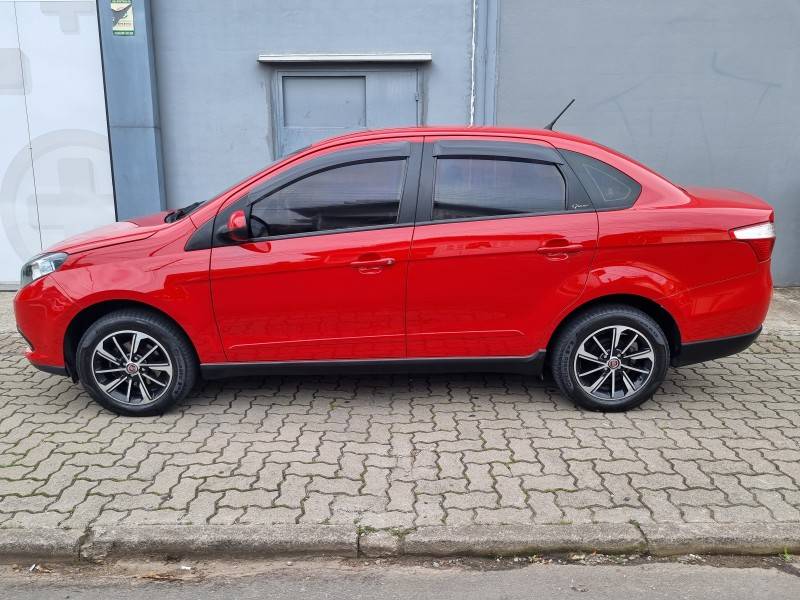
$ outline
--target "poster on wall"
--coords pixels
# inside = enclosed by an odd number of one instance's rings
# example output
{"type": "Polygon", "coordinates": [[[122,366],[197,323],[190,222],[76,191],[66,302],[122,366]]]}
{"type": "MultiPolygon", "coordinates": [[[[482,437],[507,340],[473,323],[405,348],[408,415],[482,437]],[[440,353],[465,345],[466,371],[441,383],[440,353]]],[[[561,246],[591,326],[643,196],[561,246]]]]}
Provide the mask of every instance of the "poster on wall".
{"type": "Polygon", "coordinates": [[[134,22],[132,0],[110,0],[110,5],[112,13],[112,29],[113,35],[130,36],[134,35],[134,22]]]}

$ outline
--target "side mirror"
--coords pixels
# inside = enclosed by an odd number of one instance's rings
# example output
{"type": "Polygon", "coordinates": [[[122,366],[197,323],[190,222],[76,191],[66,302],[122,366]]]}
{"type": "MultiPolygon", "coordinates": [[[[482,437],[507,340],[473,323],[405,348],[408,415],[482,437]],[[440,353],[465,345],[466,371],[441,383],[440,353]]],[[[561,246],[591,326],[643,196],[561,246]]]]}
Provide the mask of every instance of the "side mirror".
{"type": "Polygon", "coordinates": [[[244,210],[236,210],[229,215],[226,226],[222,232],[229,240],[236,242],[244,242],[250,239],[247,218],[244,210]]]}

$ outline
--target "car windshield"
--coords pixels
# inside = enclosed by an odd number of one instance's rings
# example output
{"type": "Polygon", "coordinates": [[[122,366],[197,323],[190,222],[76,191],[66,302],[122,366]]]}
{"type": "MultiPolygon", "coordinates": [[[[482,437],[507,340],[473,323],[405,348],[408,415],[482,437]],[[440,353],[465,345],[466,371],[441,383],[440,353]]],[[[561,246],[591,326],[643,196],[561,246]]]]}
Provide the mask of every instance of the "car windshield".
{"type": "MultiPolygon", "coordinates": [[[[199,201],[171,211],[165,216],[164,221],[168,223],[177,221],[188,215],[209,202],[235,188],[255,175],[255,173],[244,178],[233,185],[228,187],[220,192],[203,201],[199,201]]],[[[259,170],[258,173],[273,166],[278,163],[288,159],[310,148],[310,146],[305,146],[286,155],[266,165],[259,170]]]]}
{"type": "Polygon", "coordinates": [[[177,221],[186,216],[198,208],[218,196],[214,196],[204,201],[199,201],[174,210],[167,214],[165,218],[165,222],[172,222],[177,221]]]}

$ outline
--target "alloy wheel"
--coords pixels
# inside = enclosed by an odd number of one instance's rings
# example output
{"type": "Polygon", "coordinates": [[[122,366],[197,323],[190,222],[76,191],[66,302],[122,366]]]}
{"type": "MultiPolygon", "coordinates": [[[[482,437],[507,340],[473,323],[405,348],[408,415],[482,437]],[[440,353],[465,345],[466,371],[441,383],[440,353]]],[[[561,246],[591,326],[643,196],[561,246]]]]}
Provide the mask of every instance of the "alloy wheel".
{"type": "Polygon", "coordinates": [[[106,336],[95,347],[92,354],[91,365],[93,375],[99,387],[108,397],[117,402],[130,405],[145,405],[157,401],[169,387],[173,377],[173,367],[172,362],[164,346],[151,336],[140,331],[122,330],[106,336]]]}
{"type": "Polygon", "coordinates": [[[573,367],[576,381],[585,392],[601,402],[615,403],[627,399],[643,387],[650,380],[655,364],[655,354],[650,341],[640,331],[628,326],[615,325],[601,328],[588,335],[580,344],[574,358],[573,367]]]}

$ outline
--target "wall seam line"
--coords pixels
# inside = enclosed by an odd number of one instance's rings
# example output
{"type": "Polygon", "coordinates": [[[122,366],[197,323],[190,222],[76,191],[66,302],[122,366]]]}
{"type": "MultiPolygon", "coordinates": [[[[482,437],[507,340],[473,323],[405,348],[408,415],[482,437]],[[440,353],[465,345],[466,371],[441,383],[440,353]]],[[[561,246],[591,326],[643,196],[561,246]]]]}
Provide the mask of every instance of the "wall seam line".
{"type": "Polygon", "coordinates": [[[28,104],[28,89],[22,57],[22,47],[19,29],[19,20],[17,10],[17,2],[13,2],[15,23],[15,28],[20,61],[19,66],[23,84],[23,99],[26,116],[26,128],[28,136],[28,146],[33,184],[34,203],[36,208],[37,230],[39,241],[39,247],[40,253],[44,248],[43,243],[41,221],[38,200],[38,192],[36,180],[30,122],[30,114],[28,104]]]}
{"type": "Polygon", "coordinates": [[[470,101],[469,108],[469,125],[474,126],[475,108],[476,74],[476,50],[477,8],[477,0],[473,0],[472,5],[472,22],[471,45],[471,61],[470,65],[471,71],[470,101]]]}

